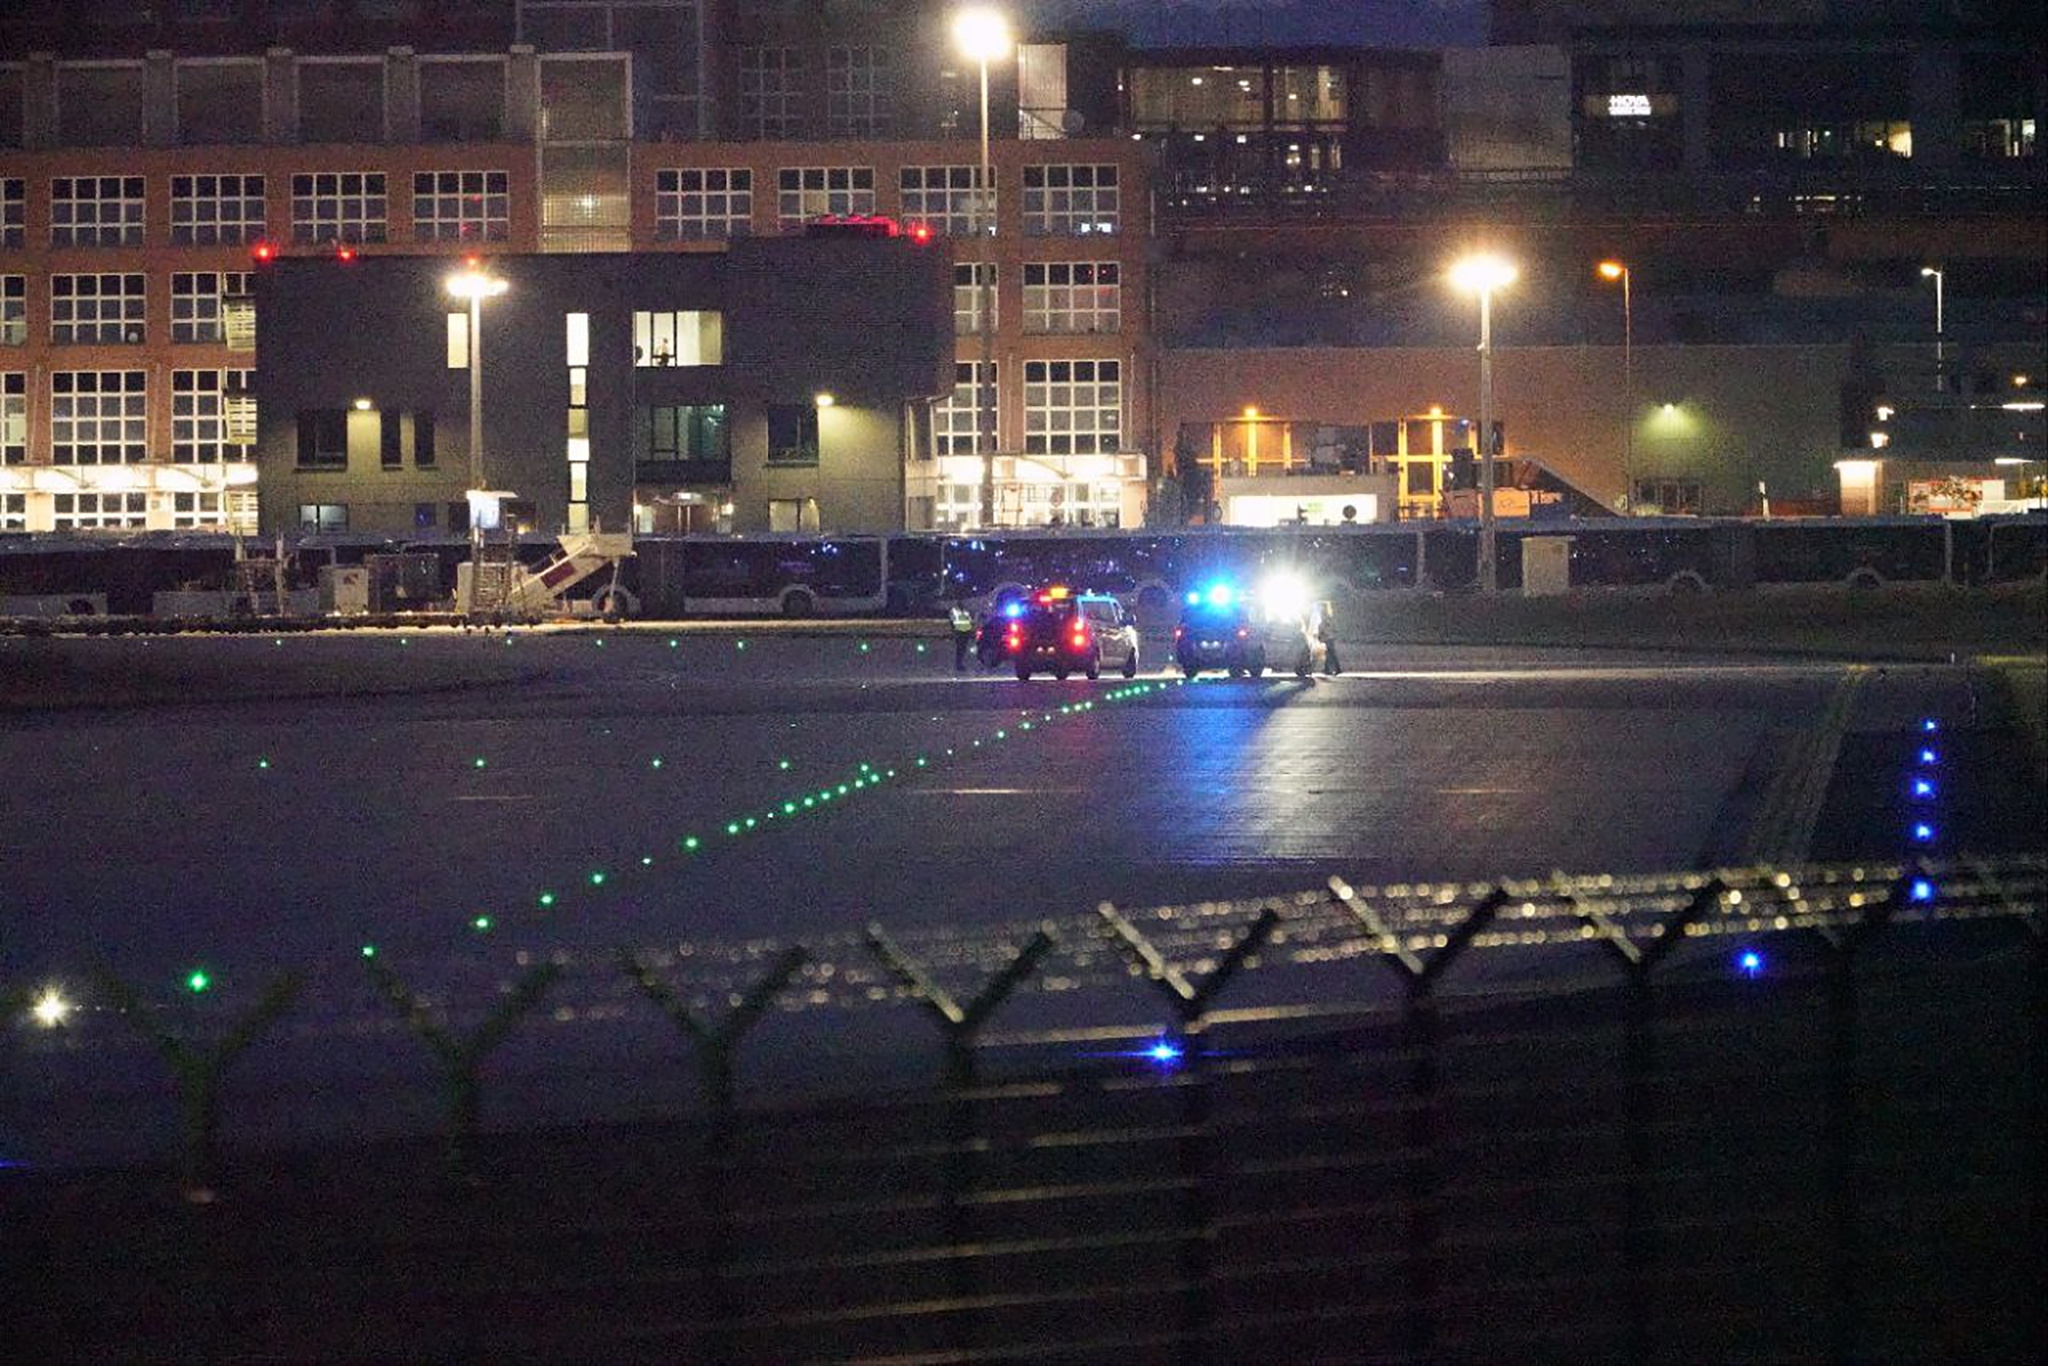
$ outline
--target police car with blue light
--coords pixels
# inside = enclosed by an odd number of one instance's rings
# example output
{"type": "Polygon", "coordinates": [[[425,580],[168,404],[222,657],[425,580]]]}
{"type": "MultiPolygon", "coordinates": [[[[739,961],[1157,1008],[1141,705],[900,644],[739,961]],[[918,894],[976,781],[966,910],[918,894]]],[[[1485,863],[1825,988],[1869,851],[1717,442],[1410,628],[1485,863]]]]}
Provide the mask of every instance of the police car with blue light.
{"type": "Polygon", "coordinates": [[[1135,625],[1112,595],[1074,591],[1064,585],[1052,585],[1030,596],[1015,613],[1004,608],[1002,654],[1013,661],[1017,679],[1027,682],[1035,673],[1046,672],[1062,680],[1077,672],[1095,680],[1106,667],[1133,678],[1139,669],[1139,636],[1135,625]]]}

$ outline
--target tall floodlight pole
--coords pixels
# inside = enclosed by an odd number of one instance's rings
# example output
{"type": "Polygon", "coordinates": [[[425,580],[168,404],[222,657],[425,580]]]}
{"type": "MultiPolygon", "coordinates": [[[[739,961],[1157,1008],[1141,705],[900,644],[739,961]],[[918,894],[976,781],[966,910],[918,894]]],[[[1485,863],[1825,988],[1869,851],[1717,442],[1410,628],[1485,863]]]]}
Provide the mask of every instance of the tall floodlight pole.
{"type": "Polygon", "coordinates": [[[1944,296],[1945,270],[1941,267],[1923,266],[1920,273],[1923,278],[1933,278],[1935,294],[1935,333],[1936,387],[1938,391],[1945,391],[1945,351],[1944,296]]]}
{"type": "MultiPolygon", "coordinates": [[[[469,439],[470,489],[474,494],[486,490],[483,444],[481,329],[481,311],[483,299],[502,295],[508,287],[507,281],[484,273],[478,260],[471,257],[463,271],[449,277],[444,284],[451,295],[468,301],[469,439]]],[[[475,605],[482,555],[483,533],[480,500],[470,499],[471,603],[475,605]]]]}
{"type": "Polygon", "coordinates": [[[978,63],[980,106],[980,159],[973,220],[977,242],[973,265],[977,275],[978,320],[981,334],[981,360],[977,370],[974,391],[977,414],[977,433],[982,466],[981,521],[984,526],[994,526],[996,516],[995,467],[998,428],[994,378],[994,303],[996,264],[990,238],[995,229],[993,218],[993,179],[990,145],[989,64],[1011,51],[1012,37],[1008,21],[999,10],[977,7],[958,11],[953,22],[953,34],[961,53],[978,63]]]}
{"type": "Polygon", "coordinates": [[[1499,584],[1496,570],[1495,455],[1492,437],[1493,421],[1493,391],[1491,325],[1491,299],[1494,292],[1513,283],[1518,276],[1518,267],[1504,258],[1487,253],[1463,258],[1452,267],[1449,279],[1459,289],[1477,295],[1480,304],[1479,375],[1479,430],[1481,486],[1481,524],[1478,572],[1480,590],[1484,593],[1496,592],[1499,584]]]}
{"type": "Polygon", "coordinates": [[[1633,512],[1635,486],[1633,451],[1633,434],[1636,417],[1636,404],[1632,360],[1632,271],[1626,263],[1614,260],[1600,262],[1597,269],[1601,278],[1610,281],[1620,280],[1624,310],[1624,403],[1626,416],[1624,424],[1624,509],[1633,512]]]}

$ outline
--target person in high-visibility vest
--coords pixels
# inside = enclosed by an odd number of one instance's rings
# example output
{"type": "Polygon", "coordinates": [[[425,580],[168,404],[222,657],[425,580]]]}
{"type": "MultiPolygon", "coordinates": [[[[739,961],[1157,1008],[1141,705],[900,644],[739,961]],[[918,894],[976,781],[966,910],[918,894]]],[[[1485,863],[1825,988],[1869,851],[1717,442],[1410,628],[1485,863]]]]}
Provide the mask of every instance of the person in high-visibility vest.
{"type": "Polygon", "coordinates": [[[1334,603],[1326,598],[1318,603],[1315,610],[1314,633],[1323,646],[1323,672],[1329,676],[1340,674],[1342,669],[1337,646],[1337,625],[1334,603]]]}
{"type": "Polygon", "coordinates": [[[949,618],[955,649],[955,672],[965,671],[967,658],[975,638],[975,624],[972,614],[963,606],[957,603],[950,608],[949,618]]]}

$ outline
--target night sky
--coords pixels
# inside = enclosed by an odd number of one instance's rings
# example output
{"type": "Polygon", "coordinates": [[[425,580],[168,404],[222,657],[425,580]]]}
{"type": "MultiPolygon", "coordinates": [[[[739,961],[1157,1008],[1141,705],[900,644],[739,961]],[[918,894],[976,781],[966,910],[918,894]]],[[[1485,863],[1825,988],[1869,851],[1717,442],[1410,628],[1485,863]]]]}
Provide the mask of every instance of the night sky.
{"type": "Polygon", "coordinates": [[[1052,25],[1086,25],[1120,29],[1145,45],[1192,45],[1236,43],[1343,43],[1416,47],[1472,45],[1484,43],[1487,0],[1015,0],[1025,22],[1052,25]]]}

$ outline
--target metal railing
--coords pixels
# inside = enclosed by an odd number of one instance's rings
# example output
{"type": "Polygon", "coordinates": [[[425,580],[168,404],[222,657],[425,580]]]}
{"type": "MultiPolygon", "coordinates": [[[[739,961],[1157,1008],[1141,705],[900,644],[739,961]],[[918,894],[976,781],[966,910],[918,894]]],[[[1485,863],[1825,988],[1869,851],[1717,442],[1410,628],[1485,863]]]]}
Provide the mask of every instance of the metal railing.
{"type": "Polygon", "coordinates": [[[25,1184],[10,1221],[50,1272],[29,1302],[32,1335],[71,1351],[590,1355],[697,1360],[1147,1360],[1360,1359],[1714,1359],[1749,1349],[1788,1359],[2003,1359],[2038,1335],[2047,970],[2048,857],[1362,888],[1340,882],[1287,897],[1137,910],[1106,905],[1049,923],[863,932],[800,945],[735,940],[437,970],[430,995],[372,959],[375,986],[440,1058],[450,1092],[451,1168],[414,1146],[216,1162],[223,1065],[289,1008],[319,1037],[361,1030],[349,994],[311,979],[221,1006],[204,1037],[160,1038],[201,1136],[185,1172],[198,1203],[165,1202],[129,1178],[47,1177],[25,1184]],[[509,1033],[638,1001],[671,1021],[693,1051],[701,1105],[692,1117],[594,1130],[477,1135],[484,1061],[509,1033]],[[936,1043],[937,1087],[827,1104],[742,1106],[747,1061],[777,1032],[854,1036],[890,1012],[922,1014],[936,1043]],[[1079,1000],[1081,1025],[1046,1007],[1079,1000]]]}

